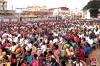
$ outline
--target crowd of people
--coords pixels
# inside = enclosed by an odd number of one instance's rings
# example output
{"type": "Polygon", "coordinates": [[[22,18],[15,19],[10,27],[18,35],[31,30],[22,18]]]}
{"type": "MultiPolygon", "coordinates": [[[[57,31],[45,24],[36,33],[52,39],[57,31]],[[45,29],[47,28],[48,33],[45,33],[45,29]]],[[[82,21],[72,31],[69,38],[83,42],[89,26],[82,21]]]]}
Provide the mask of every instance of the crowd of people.
{"type": "Polygon", "coordinates": [[[100,48],[100,23],[98,22],[93,21],[89,21],[83,20],[84,21],[76,20],[58,20],[60,21],[55,20],[51,20],[49,21],[41,21],[29,23],[20,23],[22,22],[14,23],[1,23],[0,26],[0,66],[4,66],[2,65],[9,66],[65,66],[69,64],[71,64],[71,66],[86,66],[86,61],[88,57],[89,59],[89,54],[92,53],[93,49],[98,48],[100,48]]]}

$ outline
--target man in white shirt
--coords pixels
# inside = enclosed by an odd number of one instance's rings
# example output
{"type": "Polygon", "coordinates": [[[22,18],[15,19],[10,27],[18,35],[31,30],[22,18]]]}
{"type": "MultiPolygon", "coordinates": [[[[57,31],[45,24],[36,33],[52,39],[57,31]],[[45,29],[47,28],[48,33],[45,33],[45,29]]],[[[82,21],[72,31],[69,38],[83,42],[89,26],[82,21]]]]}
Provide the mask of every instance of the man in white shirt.
{"type": "Polygon", "coordinates": [[[53,41],[53,43],[57,43],[58,42],[58,38],[54,38],[53,41]]]}
{"type": "Polygon", "coordinates": [[[7,38],[10,42],[14,41],[12,39],[12,35],[10,33],[7,38]]]}
{"type": "Polygon", "coordinates": [[[46,51],[47,47],[44,43],[41,47],[41,52],[44,53],[46,51]]]}
{"type": "Polygon", "coordinates": [[[32,44],[30,43],[28,43],[26,47],[26,51],[30,50],[31,48],[32,50],[32,44]]]}
{"type": "Polygon", "coordinates": [[[78,59],[76,59],[75,66],[84,66],[84,64],[82,63],[83,62],[78,59]]]}
{"type": "Polygon", "coordinates": [[[18,46],[18,43],[17,45],[14,41],[12,45],[10,48],[11,51],[14,52],[18,46]]]}
{"type": "Polygon", "coordinates": [[[3,37],[7,37],[7,35],[9,35],[6,31],[5,32],[2,36],[3,37]]]}
{"type": "Polygon", "coordinates": [[[27,39],[25,39],[24,42],[24,44],[28,44],[29,40],[27,39]]]}
{"type": "Polygon", "coordinates": [[[93,39],[90,39],[89,37],[88,42],[92,48],[93,45],[93,39]]]}
{"type": "Polygon", "coordinates": [[[14,37],[13,40],[13,42],[18,43],[18,37],[14,37]]]}

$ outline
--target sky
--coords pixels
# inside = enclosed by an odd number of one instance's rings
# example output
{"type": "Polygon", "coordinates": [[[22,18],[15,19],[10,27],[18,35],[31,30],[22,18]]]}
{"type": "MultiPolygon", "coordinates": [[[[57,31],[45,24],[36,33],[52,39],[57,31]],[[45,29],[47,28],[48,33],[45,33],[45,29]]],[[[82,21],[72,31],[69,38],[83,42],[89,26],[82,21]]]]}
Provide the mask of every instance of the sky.
{"type": "Polygon", "coordinates": [[[13,7],[13,9],[20,8],[26,8],[28,6],[33,6],[37,5],[38,6],[42,6],[46,5],[48,9],[49,8],[54,8],[52,7],[56,8],[57,7],[61,7],[65,6],[70,8],[71,9],[76,9],[77,8],[79,10],[83,8],[88,2],[90,0],[5,0],[8,1],[8,9],[12,9],[13,7]]]}

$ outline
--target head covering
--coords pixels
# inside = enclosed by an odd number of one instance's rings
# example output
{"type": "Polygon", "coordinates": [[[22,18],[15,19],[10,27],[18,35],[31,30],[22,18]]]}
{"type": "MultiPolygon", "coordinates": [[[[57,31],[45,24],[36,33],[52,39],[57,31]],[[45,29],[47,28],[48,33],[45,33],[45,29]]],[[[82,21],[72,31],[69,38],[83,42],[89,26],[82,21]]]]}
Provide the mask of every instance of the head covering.
{"type": "Polygon", "coordinates": [[[22,53],[22,48],[18,48],[17,50],[16,48],[16,53],[19,54],[17,53],[22,53]]]}

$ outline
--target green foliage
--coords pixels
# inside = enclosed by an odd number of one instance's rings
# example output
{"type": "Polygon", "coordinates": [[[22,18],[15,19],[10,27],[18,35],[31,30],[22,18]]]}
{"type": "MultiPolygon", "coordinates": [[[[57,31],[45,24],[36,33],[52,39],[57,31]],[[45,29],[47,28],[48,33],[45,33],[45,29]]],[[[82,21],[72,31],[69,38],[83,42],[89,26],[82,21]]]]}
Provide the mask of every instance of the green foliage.
{"type": "Polygon", "coordinates": [[[88,2],[88,3],[83,9],[83,10],[94,9],[100,9],[100,0],[95,0],[88,2]]]}
{"type": "Polygon", "coordinates": [[[100,4],[100,0],[91,0],[93,1],[89,1],[87,5],[82,9],[85,10],[89,10],[91,15],[91,17],[95,18],[96,17],[97,17],[98,12],[99,14],[100,4]]]}

